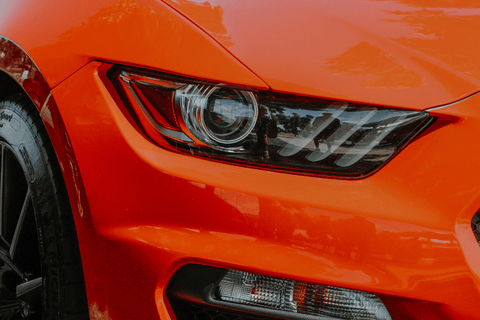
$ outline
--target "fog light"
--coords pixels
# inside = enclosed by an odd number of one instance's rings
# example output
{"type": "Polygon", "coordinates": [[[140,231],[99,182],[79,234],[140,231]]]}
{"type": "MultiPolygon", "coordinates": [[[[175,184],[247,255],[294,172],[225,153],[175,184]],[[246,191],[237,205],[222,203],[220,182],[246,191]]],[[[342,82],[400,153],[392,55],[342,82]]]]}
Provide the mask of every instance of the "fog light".
{"type": "Polygon", "coordinates": [[[251,306],[262,307],[276,310],[321,317],[328,316],[337,319],[359,319],[363,320],[372,319],[385,320],[392,319],[383,303],[375,294],[366,292],[335,287],[319,285],[280,278],[275,278],[239,271],[229,270],[220,282],[217,289],[216,296],[218,300],[232,302],[251,306]]]}

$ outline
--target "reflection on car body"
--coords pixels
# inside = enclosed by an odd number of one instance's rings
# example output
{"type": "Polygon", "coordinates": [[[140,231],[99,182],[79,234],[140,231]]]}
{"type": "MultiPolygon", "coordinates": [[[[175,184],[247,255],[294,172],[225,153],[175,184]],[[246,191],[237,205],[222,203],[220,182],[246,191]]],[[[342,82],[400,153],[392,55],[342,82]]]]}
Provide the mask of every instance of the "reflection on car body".
{"type": "Polygon", "coordinates": [[[18,1],[0,1],[0,319],[157,319],[166,320],[253,319],[477,319],[480,281],[480,201],[478,153],[480,86],[479,40],[480,6],[476,1],[383,0],[274,2],[270,1],[170,0],[18,1]]]}

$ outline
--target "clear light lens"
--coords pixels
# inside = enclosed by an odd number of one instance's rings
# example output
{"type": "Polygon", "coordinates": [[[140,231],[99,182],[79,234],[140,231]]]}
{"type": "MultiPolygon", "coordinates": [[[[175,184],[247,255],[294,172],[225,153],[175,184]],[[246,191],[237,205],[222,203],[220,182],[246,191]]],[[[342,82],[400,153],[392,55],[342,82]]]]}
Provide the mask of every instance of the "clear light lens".
{"type": "Polygon", "coordinates": [[[327,286],[318,285],[286,279],[269,277],[240,271],[229,270],[219,284],[216,293],[218,301],[219,300],[295,313],[322,317],[326,316],[338,319],[367,320],[388,320],[392,319],[383,303],[375,294],[366,292],[327,286]]]}
{"type": "Polygon", "coordinates": [[[223,146],[227,146],[234,145],[244,139],[250,134],[254,127],[258,116],[258,109],[256,100],[251,92],[241,91],[204,85],[189,85],[183,90],[177,90],[177,97],[184,122],[188,130],[193,136],[202,142],[214,148],[219,145],[222,150],[224,150],[223,146]]]}
{"type": "MultiPolygon", "coordinates": [[[[390,159],[403,147],[437,119],[426,112],[385,108],[265,92],[254,93],[234,88],[203,83],[188,83],[168,76],[164,79],[131,73],[118,69],[111,78],[116,79],[129,91],[127,95],[135,109],[141,111],[173,149],[195,155],[268,168],[349,178],[363,177],[375,171],[390,159]]],[[[159,143],[166,145],[163,138],[159,143]]]]}

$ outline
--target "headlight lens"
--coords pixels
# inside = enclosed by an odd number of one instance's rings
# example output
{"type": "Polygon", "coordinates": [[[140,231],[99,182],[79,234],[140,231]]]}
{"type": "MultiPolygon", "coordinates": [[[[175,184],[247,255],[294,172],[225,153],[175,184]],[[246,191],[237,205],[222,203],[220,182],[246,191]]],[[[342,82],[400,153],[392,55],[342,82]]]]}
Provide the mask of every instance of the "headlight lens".
{"type": "Polygon", "coordinates": [[[348,178],[363,177],[374,172],[395,155],[400,149],[432,123],[435,119],[426,112],[384,108],[334,101],[254,91],[155,74],[145,74],[127,69],[114,68],[108,76],[127,97],[146,130],[157,143],[170,148],[203,157],[278,170],[293,170],[297,173],[316,174],[348,178]]]}
{"type": "Polygon", "coordinates": [[[182,114],[182,118],[188,130],[193,136],[209,146],[223,150],[228,150],[228,146],[234,145],[245,139],[253,131],[258,115],[258,108],[256,100],[254,96],[251,92],[203,85],[187,85],[185,89],[179,89],[176,93],[176,99],[182,114]]]}

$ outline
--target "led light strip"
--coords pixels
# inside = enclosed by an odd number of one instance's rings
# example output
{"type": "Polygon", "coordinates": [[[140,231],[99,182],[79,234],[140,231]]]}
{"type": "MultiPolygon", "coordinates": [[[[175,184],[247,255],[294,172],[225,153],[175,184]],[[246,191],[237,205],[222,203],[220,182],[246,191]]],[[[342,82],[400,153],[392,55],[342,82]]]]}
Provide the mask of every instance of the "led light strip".
{"type": "Polygon", "coordinates": [[[360,112],[352,114],[350,118],[346,120],[344,124],[340,127],[324,142],[322,142],[323,148],[320,147],[316,149],[311,153],[307,155],[306,159],[313,162],[321,161],[337,150],[341,145],[369,120],[373,117],[377,110],[372,110],[365,115],[360,112]]]}
{"type": "Polygon", "coordinates": [[[405,114],[395,118],[388,118],[382,121],[372,130],[368,133],[352,148],[345,154],[334,163],[341,167],[347,167],[353,165],[361,159],[376,146],[394,129],[403,122],[407,115],[405,114]]]}
{"type": "Polygon", "coordinates": [[[300,151],[318,135],[325,129],[347,109],[348,105],[347,103],[335,102],[328,107],[333,107],[338,108],[334,113],[327,118],[325,118],[323,113],[318,117],[313,120],[312,128],[308,127],[301,131],[296,138],[291,139],[287,145],[282,148],[279,152],[280,156],[287,157],[294,155],[300,151]]]}

